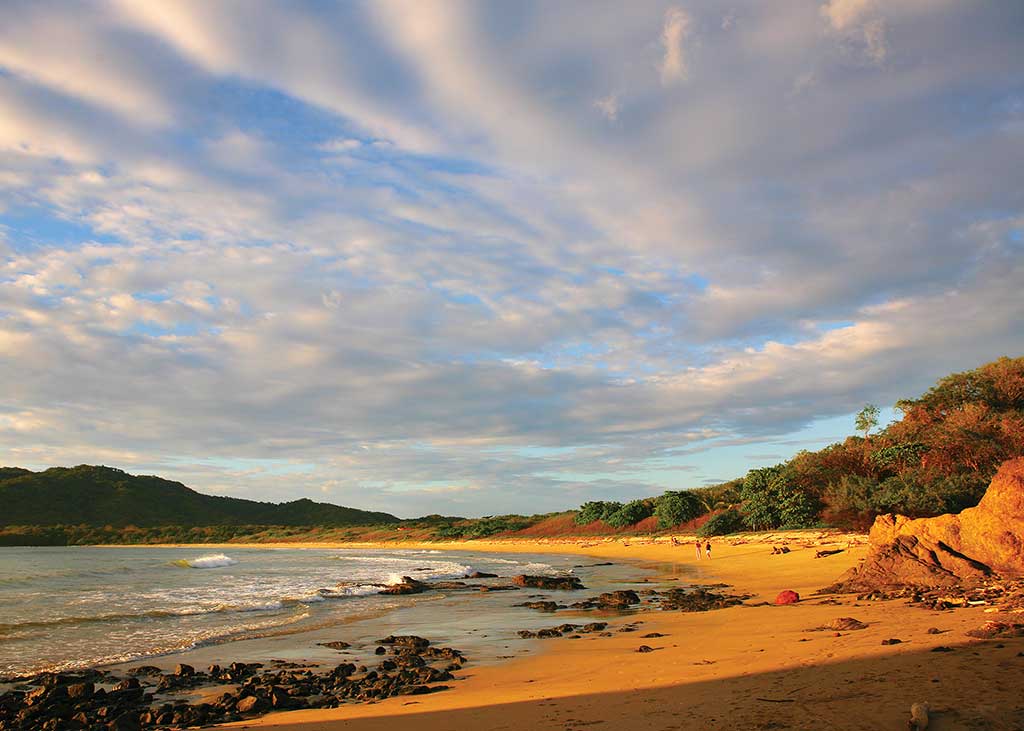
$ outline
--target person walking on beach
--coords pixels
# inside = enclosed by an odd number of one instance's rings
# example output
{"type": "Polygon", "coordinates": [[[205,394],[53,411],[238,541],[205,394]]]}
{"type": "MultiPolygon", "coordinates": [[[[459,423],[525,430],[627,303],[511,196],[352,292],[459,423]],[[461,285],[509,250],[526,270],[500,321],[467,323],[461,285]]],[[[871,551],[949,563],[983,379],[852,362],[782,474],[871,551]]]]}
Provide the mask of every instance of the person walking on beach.
{"type": "Polygon", "coordinates": [[[695,544],[696,550],[696,556],[698,560],[703,559],[702,550],[702,546],[701,541],[698,540],[695,544]]]}
{"type": "MultiPolygon", "coordinates": [[[[711,558],[712,543],[709,540],[706,545],[705,550],[706,558],[710,560],[711,558]]],[[[699,547],[698,545],[698,549],[699,551],[699,547]]]]}

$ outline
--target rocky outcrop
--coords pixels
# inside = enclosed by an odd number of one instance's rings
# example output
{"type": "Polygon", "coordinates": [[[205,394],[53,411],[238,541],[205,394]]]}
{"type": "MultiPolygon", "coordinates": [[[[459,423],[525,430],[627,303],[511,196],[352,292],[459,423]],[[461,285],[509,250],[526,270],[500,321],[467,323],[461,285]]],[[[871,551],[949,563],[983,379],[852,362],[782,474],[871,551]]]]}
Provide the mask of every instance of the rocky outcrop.
{"type": "Polygon", "coordinates": [[[873,549],[861,566],[850,570],[826,591],[853,592],[888,590],[903,587],[947,587],[978,582],[996,573],[1006,576],[1024,576],[1024,457],[1003,463],[979,504],[958,514],[947,514],[933,518],[913,519],[897,515],[878,516],[868,538],[873,549]]]}

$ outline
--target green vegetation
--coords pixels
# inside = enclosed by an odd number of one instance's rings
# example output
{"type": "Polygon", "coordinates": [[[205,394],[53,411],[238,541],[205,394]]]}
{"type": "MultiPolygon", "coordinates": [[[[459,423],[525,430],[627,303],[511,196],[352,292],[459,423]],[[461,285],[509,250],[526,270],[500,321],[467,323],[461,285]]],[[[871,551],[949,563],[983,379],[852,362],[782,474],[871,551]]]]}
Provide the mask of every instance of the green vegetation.
{"type": "Polygon", "coordinates": [[[729,509],[711,517],[705,524],[698,529],[697,535],[701,537],[707,537],[731,534],[743,530],[747,527],[743,516],[735,509],[729,509]]]}
{"type": "MultiPolygon", "coordinates": [[[[802,451],[786,463],[750,471],[744,478],[711,487],[668,493],[652,501],[635,501],[628,505],[653,504],[659,527],[667,530],[713,511],[720,511],[701,528],[702,534],[715,535],[742,529],[760,530],[828,525],[864,528],[880,513],[897,512],[919,518],[957,511],[976,505],[1001,462],[1024,454],[1024,358],[1002,358],[973,370],[945,377],[920,398],[903,400],[895,404],[903,417],[877,432],[879,409],[870,403],[856,416],[855,427],[861,434],[814,452],[802,451]]],[[[601,519],[611,527],[623,527],[631,516],[621,507],[608,511],[609,503],[585,503],[575,517],[577,524],[588,525],[601,519]]],[[[635,513],[643,519],[651,513],[635,513]]]]}
{"type": "Polygon", "coordinates": [[[855,419],[855,426],[858,431],[863,431],[865,439],[869,439],[870,431],[878,425],[879,409],[875,404],[867,404],[857,415],[855,419]]]}
{"type": "Polygon", "coordinates": [[[704,514],[707,510],[696,493],[684,491],[668,491],[655,501],[654,513],[658,519],[658,527],[662,529],[668,529],[687,522],[704,514]]]}
{"type": "Polygon", "coordinates": [[[577,525],[587,525],[599,520],[606,521],[612,515],[622,508],[622,503],[616,502],[592,501],[583,504],[574,519],[577,525]]]}
{"type": "Polygon", "coordinates": [[[80,525],[121,527],[249,525],[323,526],[363,525],[399,522],[397,517],[386,513],[372,512],[315,502],[305,499],[279,504],[200,494],[179,483],[152,476],[135,476],[118,469],[100,466],[81,465],[73,468],[53,468],[37,473],[16,468],[4,468],[0,473],[0,502],[4,507],[0,517],[0,525],[80,525]]]}
{"type": "Polygon", "coordinates": [[[528,527],[542,520],[546,516],[532,516],[506,515],[504,516],[490,516],[478,519],[458,519],[458,521],[440,525],[434,530],[434,537],[442,539],[475,539],[493,536],[497,534],[517,531],[528,527]]]}
{"type": "Polygon", "coordinates": [[[653,514],[653,505],[651,501],[647,500],[634,500],[624,505],[607,517],[605,521],[608,525],[614,528],[622,528],[633,525],[649,517],[653,514]]]}

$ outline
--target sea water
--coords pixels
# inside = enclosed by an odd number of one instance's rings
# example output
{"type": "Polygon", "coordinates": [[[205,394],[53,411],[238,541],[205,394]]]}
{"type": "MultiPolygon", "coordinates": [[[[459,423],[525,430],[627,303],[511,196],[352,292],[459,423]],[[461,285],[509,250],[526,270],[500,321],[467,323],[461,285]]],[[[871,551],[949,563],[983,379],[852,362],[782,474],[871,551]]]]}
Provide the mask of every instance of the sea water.
{"type": "MultiPolygon", "coordinates": [[[[575,564],[581,557],[498,555],[428,550],[229,548],[75,547],[55,548],[0,548],[0,676],[135,661],[212,645],[275,637],[315,631],[350,621],[353,617],[398,612],[396,616],[423,617],[425,613],[407,614],[418,603],[440,600],[437,610],[454,598],[435,592],[411,596],[379,595],[382,586],[398,582],[407,575],[426,582],[462,578],[474,570],[506,576],[522,573],[554,575],[579,571],[593,579],[593,572],[575,564]]],[[[511,595],[480,599],[479,610],[491,603],[511,604],[511,595]]],[[[441,612],[430,612],[431,622],[453,617],[452,605],[441,612]]],[[[531,625],[544,620],[525,610],[531,625]]]]}

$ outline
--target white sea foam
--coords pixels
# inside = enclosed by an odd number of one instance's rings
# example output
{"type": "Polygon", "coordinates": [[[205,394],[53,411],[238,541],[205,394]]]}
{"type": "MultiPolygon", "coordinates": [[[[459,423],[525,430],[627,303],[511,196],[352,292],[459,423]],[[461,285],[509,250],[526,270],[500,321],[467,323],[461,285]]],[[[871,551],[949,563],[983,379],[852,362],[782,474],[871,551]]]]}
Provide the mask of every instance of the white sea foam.
{"type": "Polygon", "coordinates": [[[224,567],[234,565],[238,563],[238,561],[222,553],[208,555],[192,559],[185,559],[175,562],[176,564],[191,568],[203,569],[224,567]]]}

